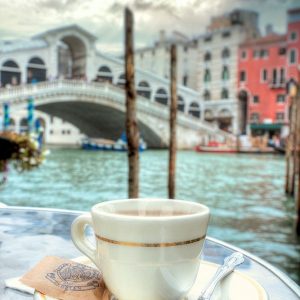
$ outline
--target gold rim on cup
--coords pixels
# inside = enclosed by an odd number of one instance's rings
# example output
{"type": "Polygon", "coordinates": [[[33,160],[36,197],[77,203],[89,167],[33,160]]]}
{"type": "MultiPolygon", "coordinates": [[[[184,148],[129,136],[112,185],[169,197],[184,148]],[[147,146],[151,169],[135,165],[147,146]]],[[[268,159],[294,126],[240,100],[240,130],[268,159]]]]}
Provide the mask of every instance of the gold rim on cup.
{"type": "Polygon", "coordinates": [[[135,242],[117,241],[113,240],[103,237],[96,235],[96,238],[102,241],[113,244],[118,245],[133,247],[171,247],[175,246],[186,245],[198,242],[204,239],[205,239],[206,235],[190,240],[182,241],[178,242],[174,242],[154,243],[145,243],[135,242]]]}

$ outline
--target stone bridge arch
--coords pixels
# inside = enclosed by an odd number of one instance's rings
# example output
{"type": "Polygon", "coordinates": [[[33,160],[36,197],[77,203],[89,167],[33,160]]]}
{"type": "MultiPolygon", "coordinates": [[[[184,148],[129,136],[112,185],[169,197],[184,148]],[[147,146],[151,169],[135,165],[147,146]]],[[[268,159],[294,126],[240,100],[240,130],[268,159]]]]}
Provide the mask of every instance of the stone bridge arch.
{"type": "Polygon", "coordinates": [[[59,76],[66,78],[70,77],[73,78],[83,78],[86,76],[87,54],[87,48],[84,40],[74,34],[69,34],[60,37],[58,51],[58,60],[59,76]]]}
{"type": "MultiPolygon", "coordinates": [[[[72,97],[65,101],[54,102],[54,101],[43,104],[36,105],[36,109],[53,116],[58,117],[70,123],[79,128],[81,132],[89,137],[96,138],[101,138],[113,140],[117,140],[126,129],[125,126],[125,112],[117,107],[107,105],[100,100],[98,101],[82,101],[77,97],[72,97]]],[[[150,148],[159,148],[166,147],[166,144],[156,132],[155,128],[151,127],[151,124],[145,124],[139,117],[138,124],[141,136],[150,148]]]]}
{"type": "MultiPolygon", "coordinates": [[[[30,84],[9,89],[3,89],[0,95],[0,103],[9,102],[13,110],[24,109],[27,104],[28,98],[33,97],[35,106],[38,110],[63,119],[78,127],[82,132],[91,137],[107,138],[115,140],[120,137],[121,133],[125,130],[125,96],[124,89],[105,82],[89,82],[77,80],[59,80],[55,81],[38,83],[34,85],[30,84]]],[[[155,101],[150,101],[144,96],[139,95],[137,101],[137,115],[141,134],[151,148],[159,148],[167,146],[169,139],[169,107],[155,101]]],[[[207,135],[214,136],[215,140],[223,141],[226,139],[231,139],[232,135],[220,130],[215,126],[198,118],[194,118],[185,112],[178,111],[177,127],[178,139],[178,148],[183,149],[189,149],[200,143],[203,137],[207,135]]]]}

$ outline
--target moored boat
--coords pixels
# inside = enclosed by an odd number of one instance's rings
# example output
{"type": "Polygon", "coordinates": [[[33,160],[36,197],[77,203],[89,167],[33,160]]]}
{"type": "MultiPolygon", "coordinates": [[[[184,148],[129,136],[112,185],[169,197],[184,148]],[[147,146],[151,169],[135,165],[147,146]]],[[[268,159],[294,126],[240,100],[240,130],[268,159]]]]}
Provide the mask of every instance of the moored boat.
{"type": "Polygon", "coordinates": [[[215,141],[212,141],[207,144],[209,145],[200,145],[196,146],[195,150],[198,152],[213,153],[237,153],[237,149],[229,146],[227,144],[223,144],[215,141]]]}
{"type": "MultiPolygon", "coordinates": [[[[82,149],[86,150],[107,151],[121,151],[119,152],[127,151],[127,138],[125,133],[123,133],[120,138],[116,141],[109,140],[105,139],[97,139],[87,138],[82,141],[82,149]]],[[[141,152],[146,150],[147,149],[147,145],[144,140],[140,137],[139,146],[139,151],[141,152]]]]}

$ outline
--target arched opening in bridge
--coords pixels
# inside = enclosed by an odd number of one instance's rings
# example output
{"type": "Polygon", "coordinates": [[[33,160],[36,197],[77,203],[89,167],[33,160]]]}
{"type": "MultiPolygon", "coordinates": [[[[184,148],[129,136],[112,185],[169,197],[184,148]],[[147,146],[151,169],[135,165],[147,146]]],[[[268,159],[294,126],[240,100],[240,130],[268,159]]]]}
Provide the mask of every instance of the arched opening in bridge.
{"type": "Polygon", "coordinates": [[[180,95],[178,95],[177,102],[177,110],[184,112],[185,105],[183,97],[180,95]]]}
{"type": "Polygon", "coordinates": [[[125,86],[126,81],[125,76],[125,74],[121,74],[118,78],[117,85],[118,86],[121,88],[124,88],[125,86]]]}
{"type": "Polygon", "coordinates": [[[19,125],[20,131],[20,133],[27,132],[28,130],[28,122],[27,118],[22,118],[20,122],[20,127],[19,125]]]}
{"type": "Polygon", "coordinates": [[[112,83],[113,79],[113,75],[111,69],[107,66],[101,66],[98,70],[97,77],[97,81],[102,82],[107,82],[112,83]]]}
{"type": "Polygon", "coordinates": [[[223,109],[219,112],[218,117],[218,124],[220,129],[227,131],[231,131],[232,121],[232,116],[229,110],[227,109],[223,109]]]}
{"type": "Polygon", "coordinates": [[[206,109],[204,115],[204,117],[205,121],[209,122],[213,122],[214,120],[214,116],[212,110],[208,109],[206,109]]]}
{"type": "Polygon", "coordinates": [[[159,103],[164,105],[168,105],[168,95],[165,89],[163,88],[159,88],[156,92],[155,97],[155,101],[159,103]]]}
{"type": "Polygon", "coordinates": [[[27,66],[27,83],[33,83],[37,82],[46,81],[46,67],[44,62],[41,58],[37,57],[34,57],[30,59],[27,66]]]}
{"type": "Polygon", "coordinates": [[[84,42],[76,36],[64,36],[60,41],[58,47],[58,74],[60,78],[65,78],[84,79],[86,75],[86,48],[84,42]]]}
{"type": "Polygon", "coordinates": [[[196,102],[192,102],[189,107],[188,114],[194,116],[194,117],[199,118],[201,117],[201,113],[199,104],[196,102]]]}
{"type": "MultiPolygon", "coordinates": [[[[40,105],[36,105],[36,109],[64,120],[74,125],[84,134],[88,137],[107,139],[115,141],[120,138],[120,137],[125,130],[125,112],[113,107],[98,103],[83,101],[70,101],[66,102],[56,102],[40,105]]],[[[159,135],[159,129],[155,129],[158,124],[149,124],[139,119],[138,124],[141,137],[145,140],[149,148],[160,148],[167,146],[159,135]]]]}
{"type": "Polygon", "coordinates": [[[238,97],[239,101],[238,110],[238,118],[239,130],[240,134],[245,135],[247,131],[247,127],[248,109],[248,95],[246,91],[243,90],[239,92],[238,97]]]}
{"type": "Polygon", "coordinates": [[[150,99],[151,97],[151,89],[149,83],[145,81],[140,81],[142,82],[139,82],[137,89],[137,94],[146,98],[150,99]]]}
{"type": "Polygon", "coordinates": [[[2,64],[0,72],[0,80],[1,86],[12,85],[16,85],[20,84],[21,78],[21,73],[20,69],[18,65],[15,61],[11,60],[7,60],[2,64]]]}

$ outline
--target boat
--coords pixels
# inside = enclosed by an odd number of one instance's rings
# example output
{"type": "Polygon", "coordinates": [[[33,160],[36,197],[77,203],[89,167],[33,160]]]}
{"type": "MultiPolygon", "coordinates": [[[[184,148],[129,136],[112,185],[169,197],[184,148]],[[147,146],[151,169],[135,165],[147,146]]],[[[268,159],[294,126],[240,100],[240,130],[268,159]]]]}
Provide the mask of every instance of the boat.
{"type": "MultiPolygon", "coordinates": [[[[127,151],[128,148],[127,143],[127,138],[125,133],[122,133],[121,137],[116,141],[109,140],[105,139],[99,139],[85,138],[82,142],[82,149],[86,150],[107,151],[117,151],[122,152],[127,151]]],[[[145,141],[141,138],[140,137],[139,146],[139,152],[143,152],[147,149],[147,145],[145,141]]]]}
{"type": "Polygon", "coordinates": [[[196,146],[195,150],[198,152],[213,153],[237,153],[237,149],[229,146],[226,144],[220,143],[216,141],[211,141],[207,144],[209,145],[200,145],[196,146]]]}

